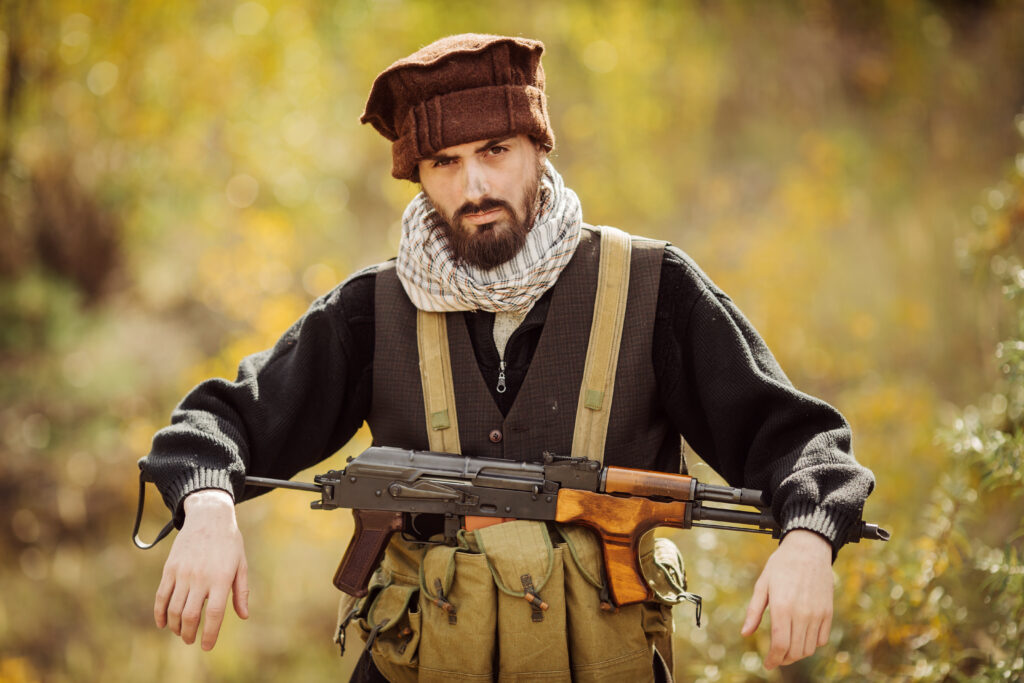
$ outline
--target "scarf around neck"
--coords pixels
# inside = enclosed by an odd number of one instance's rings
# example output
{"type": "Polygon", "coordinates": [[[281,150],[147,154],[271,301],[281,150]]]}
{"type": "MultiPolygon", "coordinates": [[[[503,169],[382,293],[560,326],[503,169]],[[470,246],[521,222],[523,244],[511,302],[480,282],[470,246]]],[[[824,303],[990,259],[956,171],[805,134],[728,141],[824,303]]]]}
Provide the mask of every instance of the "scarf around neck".
{"type": "Polygon", "coordinates": [[[496,313],[528,310],[556,281],[578,247],[582,223],[582,209],[577,195],[566,185],[548,160],[539,185],[537,215],[523,247],[512,259],[487,271],[456,259],[444,234],[442,219],[424,193],[420,192],[405,209],[396,267],[397,274],[407,294],[417,309],[436,312],[483,310],[496,313]]]}

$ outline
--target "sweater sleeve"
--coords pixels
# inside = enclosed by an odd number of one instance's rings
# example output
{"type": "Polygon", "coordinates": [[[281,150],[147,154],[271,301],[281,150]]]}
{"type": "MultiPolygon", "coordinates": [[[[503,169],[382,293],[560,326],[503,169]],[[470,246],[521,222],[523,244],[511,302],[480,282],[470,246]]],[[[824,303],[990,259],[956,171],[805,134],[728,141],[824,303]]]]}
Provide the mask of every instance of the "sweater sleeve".
{"type": "Polygon", "coordinates": [[[664,258],[655,330],[654,357],[661,396],[670,417],[690,446],[732,485],[764,490],[770,499],[773,515],[781,522],[783,535],[794,529],[810,529],[829,540],[836,555],[850,529],[860,518],[864,502],[874,485],[874,475],[854,459],[849,425],[839,412],[825,402],[795,389],[760,336],[730,299],[681,251],[669,246],[664,258]]]}
{"type": "Polygon", "coordinates": [[[354,435],[369,412],[372,388],[372,358],[374,342],[373,306],[375,270],[367,270],[355,275],[313,303],[307,312],[278,340],[274,347],[241,360],[235,381],[211,378],[194,387],[173,411],[170,425],[155,434],[150,453],[138,462],[146,477],[156,484],[179,529],[184,520],[183,501],[191,492],[212,487],[225,490],[238,502],[267,490],[244,486],[245,475],[287,478],[331,455],[354,435]]]}

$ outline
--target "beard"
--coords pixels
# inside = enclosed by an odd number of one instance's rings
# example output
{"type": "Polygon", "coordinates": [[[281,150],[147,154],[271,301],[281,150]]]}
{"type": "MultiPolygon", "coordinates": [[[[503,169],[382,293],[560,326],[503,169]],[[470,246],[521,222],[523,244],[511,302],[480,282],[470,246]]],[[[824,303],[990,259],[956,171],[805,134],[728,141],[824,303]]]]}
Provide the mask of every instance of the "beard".
{"type": "Polygon", "coordinates": [[[488,197],[476,203],[469,202],[459,207],[451,217],[444,213],[435,202],[431,202],[442,221],[441,227],[456,259],[484,270],[490,270],[512,259],[523,247],[537,214],[537,201],[540,181],[546,166],[541,162],[534,177],[527,180],[524,190],[523,206],[517,208],[502,199],[488,197]],[[477,225],[463,223],[462,219],[467,215],[481,213],[498,208],[504,209],[505,217],[487,224],[477,225]]]}

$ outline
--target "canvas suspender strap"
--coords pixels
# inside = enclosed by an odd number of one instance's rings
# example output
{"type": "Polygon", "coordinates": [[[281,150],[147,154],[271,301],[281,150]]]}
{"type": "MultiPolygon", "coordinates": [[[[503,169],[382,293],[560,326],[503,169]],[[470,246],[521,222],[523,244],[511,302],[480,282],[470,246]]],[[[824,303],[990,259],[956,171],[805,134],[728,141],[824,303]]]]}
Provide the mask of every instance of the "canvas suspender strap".
{"type": "Polygon", "coordinates": [[[602,225],[601,232],[598,278],[593,317],[577,411],[571,453],[573,457],[586,457],[603,463],[604,453],[628,291],[631,255],[631,240],[628,234],[615,228],[602,225]]]}
{"type": "Polygon", "coordinates": [[[445,313],[417,310],[417,334],[421,380],[422,385],[429,447],[432,451],[461,454],[450,354],[445,313]]]}
{"type": "MultiPolygon", "coordinates": [[[[603,462],[605,445],[627,299],[631,256],[631,240],[628,234],[616,228],[601,226],[600,257],[593,317],[578,404],[572,446],[572,457],[586,457],[603,462]]],[[[418,310],[417,315],[417,336],[428,440],[430,450],[461,454],[445,314],[418,310]]]]}

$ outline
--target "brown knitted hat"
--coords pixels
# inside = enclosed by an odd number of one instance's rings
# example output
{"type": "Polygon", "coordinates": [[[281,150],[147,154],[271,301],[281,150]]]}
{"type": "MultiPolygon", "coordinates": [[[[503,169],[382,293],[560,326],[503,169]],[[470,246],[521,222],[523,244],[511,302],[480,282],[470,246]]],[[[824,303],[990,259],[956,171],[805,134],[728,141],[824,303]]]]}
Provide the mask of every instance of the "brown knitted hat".
{"type": "Polygon", "coordinates": [[[544,92],[544,73],[540,60],[544,48],[541,42],[528,39],[478,34],[462,34],[443,38],[392,64],[375,79],[361,122],[370,123],[384,136],[393,142],[393,177],[401,179],[416,179],[417,162],[447,147],[522,133],[530,136],[550,150],[554,145],[544,92]]]}

